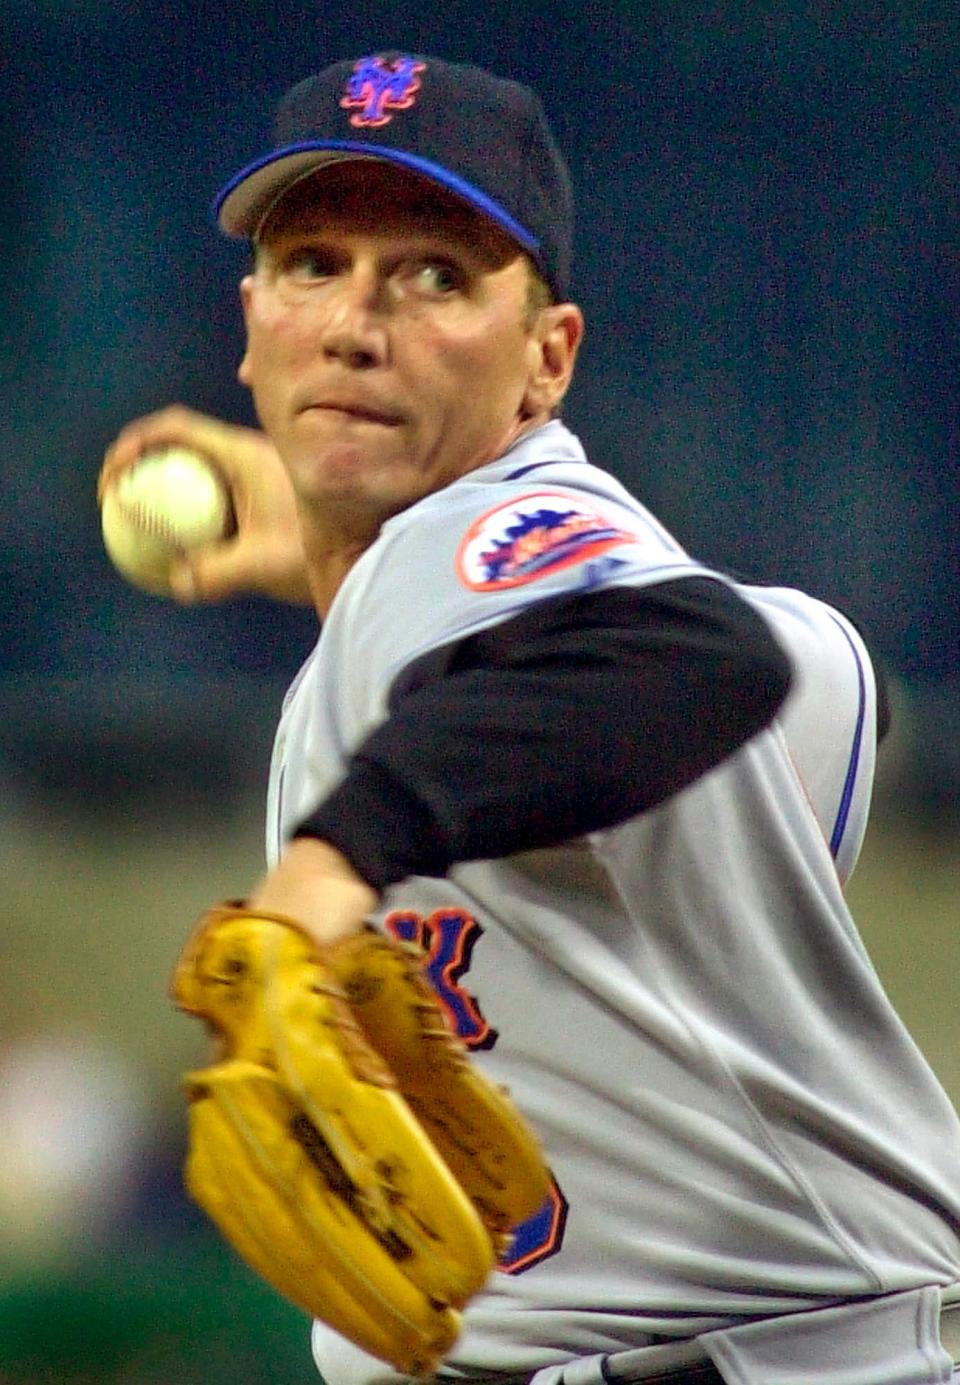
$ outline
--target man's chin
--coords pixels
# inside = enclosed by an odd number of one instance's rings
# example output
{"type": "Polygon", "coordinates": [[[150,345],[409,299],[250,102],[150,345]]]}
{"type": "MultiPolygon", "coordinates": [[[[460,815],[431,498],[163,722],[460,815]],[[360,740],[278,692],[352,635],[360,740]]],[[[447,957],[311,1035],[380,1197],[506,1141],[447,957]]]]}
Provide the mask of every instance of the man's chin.
{"type": "Polygon", "coordinates": [[[356,444],[339,443],[324,450],[322,457],[312,456],[290,466],[290,473],[299,500],[309,508],[328,512],[332,516],[357,516],[378,524],[411,505],[428,493],[430,487],[400,458],[384,457],[382,449],[368,449],[356,444]]]}

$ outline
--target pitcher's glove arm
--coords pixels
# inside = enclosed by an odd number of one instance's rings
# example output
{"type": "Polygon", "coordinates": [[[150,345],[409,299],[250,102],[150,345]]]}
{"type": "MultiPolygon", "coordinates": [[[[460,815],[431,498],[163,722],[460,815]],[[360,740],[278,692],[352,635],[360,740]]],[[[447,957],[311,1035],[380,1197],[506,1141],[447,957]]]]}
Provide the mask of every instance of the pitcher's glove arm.
{"type": "Polygon", "coordinates": [[[459,1310],[483,1285],[513,1227],[542,1205],[550,1179],[534,1138],[507,1097],[472,1066],[420,968],[417,951],[370,930],[321,946],[292,919],[222,904],[203,915],[176,966],[171,990],[177,1006],[204,1019],[222,1041],[222,1059],[186,1076],[190,1132],[185,1178],[188,1190],[242,1256],[281,1293],[370,1353],[410,1376],[432,1372],[454,1344],[460,1328],[459,1310]]]}

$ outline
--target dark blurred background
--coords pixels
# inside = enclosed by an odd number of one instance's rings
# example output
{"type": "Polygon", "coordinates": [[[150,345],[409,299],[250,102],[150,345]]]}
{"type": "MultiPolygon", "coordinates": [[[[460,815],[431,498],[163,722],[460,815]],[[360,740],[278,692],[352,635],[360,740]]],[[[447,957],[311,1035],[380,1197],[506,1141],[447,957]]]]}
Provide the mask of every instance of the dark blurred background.
{"type": "Polygon", "coordinates": [[[242,346],[236,290],[246,251],[217,234],[208,207],[220,182],[264,148],[272,107],[286,86],[335,58],[400,47],[487,66],[538,88],[578,186],[577,293],[589,332],[567,417],[596,461],[614,471],[703,559],[752,578],[798,584],[840,605],[862,625],[890,678],[897,720],[880,769],[874,822],[851,894],[865,937],[898,1004],[952,1094],[960,1092],[953,983],[960,884],[960,638],[957,185],[959,12],[942,0],[896,4],[556,3],[325,6],[0,0],[3,89],[0,463],[4,509],[0,529],[0,847],[4,968],[0,985],[0,1382],[311,1381],[304,1320],[255,1283],[188,1209],[178,1186],[183,1133],[178,1073],[202,1057],[202,1040],[165,1003],[165,976],[193,916],[214,898],[244,893],[261,868],[261,807],[272,726],[283,690],[316,635],[312,615],[253,600],[188,612],[125,587],[103,556],[93,490],[102,452],[126,421],[173,401],[252,424],[248,400],[233,376],[242,346]]]}

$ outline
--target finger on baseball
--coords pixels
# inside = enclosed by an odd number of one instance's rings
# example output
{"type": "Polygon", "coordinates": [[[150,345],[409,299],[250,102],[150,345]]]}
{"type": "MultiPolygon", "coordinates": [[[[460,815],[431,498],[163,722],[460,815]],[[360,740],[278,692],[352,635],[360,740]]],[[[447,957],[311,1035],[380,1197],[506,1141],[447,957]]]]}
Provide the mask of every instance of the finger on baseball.
{"type": "Polygon", "coordinates": [[[183,605],[194,605],[198,598],[197,586],[192,562],[184,558],[177,560],[170,565],[169,575],[170,595],[178,602],[183,605]]]}
{"type": "Polygon", "coordinates": [[[221,601],[240,594],[257,590],[256,573],[250,568],[253,555],[244,552],[242,545],[228,543],[193,552],[179,560],[170,569],[171,595],[184,605],[221,601]]]}
{"type": "Polygon", "coordinates": [[[221,601],[244,594],[254,594],[292,605],[311,607],[313,598],[300,546],[285,539],[267,538],[255,532],[241,533],[231,540],[186,554],[172,567],[170,575],[171,595],[183,605],[221,601]]]}
{"type": "Polygon", "coordinates": [[[102,500],[105,489],[119,474],[145,453],[161,447],[180,446],[200,452],[220,467],[229,483],[235,479],[232,458],[242,434],[248,431],[196,411],[181,404],[173,404],[153,413],[134,420],[123,428],[106,452],[98,480],[97,499],[102,500]]]}
{"type": "Polygon", "coordinates": [[[140,456],[156,447],[175,444],[181,441],[181,431],[185,424],[185,416],[190,412],[182,406],[174,405],[132,421],[123,428],[111,445],[107,448],[98,478],[97,497],[100,502],[108,486],[119,474],[133,464],[140,456]]]}

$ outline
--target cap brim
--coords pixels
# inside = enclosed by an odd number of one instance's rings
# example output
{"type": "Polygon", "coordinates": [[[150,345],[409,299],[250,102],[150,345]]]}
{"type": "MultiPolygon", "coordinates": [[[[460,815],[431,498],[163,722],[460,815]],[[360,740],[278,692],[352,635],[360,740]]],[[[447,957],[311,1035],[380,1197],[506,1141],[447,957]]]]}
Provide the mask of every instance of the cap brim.
{"type": "Polygon", "coordinates": [[[346,161],[376,159],[404,167],[452,192],[498,225],[535,257],[541,243],[502,207],[472,184],[439,165],[399,149],[350,141],[317,141],[299,143],[278,149],[241,169],[221,190],[214,202],[213,213],[222,229],[230,236],[254,239],[268,212],[282,194],[303,178],[325,167],[346,161]]]}

